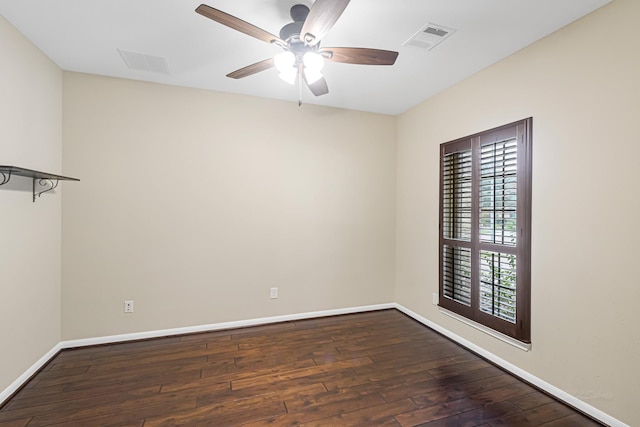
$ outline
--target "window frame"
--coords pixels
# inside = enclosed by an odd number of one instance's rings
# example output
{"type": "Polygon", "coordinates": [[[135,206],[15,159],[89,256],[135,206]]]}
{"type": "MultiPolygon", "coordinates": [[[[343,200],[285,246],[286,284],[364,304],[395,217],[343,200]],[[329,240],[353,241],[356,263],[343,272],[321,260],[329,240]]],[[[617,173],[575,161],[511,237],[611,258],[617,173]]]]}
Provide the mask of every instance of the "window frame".
{"type": "MultiPolygon", "coordinates": [[[[532,176],[532,117],[462,138],[440,144],[439,206],[439,306],[480,324],[525,343],[531,343],[531,198],[532,176]],[[480,241],[480,167],[482,146],[505,140],[515,137],[517,146],[516,175],[516,245],[512,246],[480,241]],[[480,305],[480,251],[489,251],[515,255],[517,260],[516,269],[516,310],[515,323],[500,318],[482,311],[480,305]],[[470,241],[445,237],[444,220],[445,156],[454,153],[467,151],[471,149],[471,232],[470,241]],[[445,245],[454,248],[470,248],[471,254],[470,306],[445,296],[444,269],[445,245]]],[[[455,224],[448,224],[455,229],[455,224]]]]}

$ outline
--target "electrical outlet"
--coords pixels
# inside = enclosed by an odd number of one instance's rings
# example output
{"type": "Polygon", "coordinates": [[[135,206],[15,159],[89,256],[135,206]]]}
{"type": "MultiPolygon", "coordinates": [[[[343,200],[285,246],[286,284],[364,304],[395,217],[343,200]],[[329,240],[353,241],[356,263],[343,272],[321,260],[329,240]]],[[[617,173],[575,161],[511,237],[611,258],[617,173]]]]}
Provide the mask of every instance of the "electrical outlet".
{"type": "Polygon", "coordinates": [[[133,313],[134,311],[134,301],[130,300],[131,301],[124,301],[124,312],[127,313],[133,313]]]}
{"type": "Polygon", "coordinates": [[[273,299],[277,299],[278,297],[278,289],[277,287],[274,287],[270,288],[270,298],[273,299]]]}
{"type": "Polygon", "coordinates": [[[437,293],[433,293],[432,296],[432,302],[434,305],[438,305],[439,300],[438,302],[439,297],[437,293]]]}

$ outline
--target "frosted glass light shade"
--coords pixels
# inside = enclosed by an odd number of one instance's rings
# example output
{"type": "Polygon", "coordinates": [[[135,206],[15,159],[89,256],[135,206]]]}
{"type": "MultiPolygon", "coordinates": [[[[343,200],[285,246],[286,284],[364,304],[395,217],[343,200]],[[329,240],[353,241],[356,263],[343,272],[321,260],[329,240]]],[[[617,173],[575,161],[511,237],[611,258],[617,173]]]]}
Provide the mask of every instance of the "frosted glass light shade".
{"type": "Polygon", "coordinates": [[[314,71],[319,72],[322,70],[324,64],[324,60],[321,55],[314,52],[306,52],[303,57],[303,63],[306,69],[310,71],[314,71]]]}
{"type": "Polygon", "coordinates": [[[292,85],[295,83],[297,75],[297,69],[293,67],[288,67],[290,68],[286,69],[279,73],[279,77],[284,81],[292,85]]]}
{"type": "Polygon", "coordinates": [[[308,84],[312,84],[319,80],[319,79],[323,77],[320,71],[314,70],[307,67],[305,67],[305,77],[308,84]]]}
{"type": "Polygon", "coordinates": [[[295,61],[295,56],[292,52],[288,51],[284,51],[274,56],[274,64],[277,70],[281,72],[281,73],[285,72],[289,69],[293,68],[295,61]]]}

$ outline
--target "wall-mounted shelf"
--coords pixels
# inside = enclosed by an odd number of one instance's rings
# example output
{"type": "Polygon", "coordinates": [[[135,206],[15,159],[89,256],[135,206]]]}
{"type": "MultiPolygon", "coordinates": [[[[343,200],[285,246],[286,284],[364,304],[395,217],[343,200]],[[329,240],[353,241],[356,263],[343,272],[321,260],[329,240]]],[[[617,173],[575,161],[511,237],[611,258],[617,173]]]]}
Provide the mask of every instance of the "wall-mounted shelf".
{"type": "Polygon", "coordinates": [[[59,182],[64,180],[69,181],[80,181],[79,179],[28,169],[12,166],[0,166],[0,186],[8,183],[13,175],[27,177],[32,179],[33,202],[44,193],[54,190],[58,186],[59,182]],[[39,191],[35,188],[38,187],[39,191]]]}

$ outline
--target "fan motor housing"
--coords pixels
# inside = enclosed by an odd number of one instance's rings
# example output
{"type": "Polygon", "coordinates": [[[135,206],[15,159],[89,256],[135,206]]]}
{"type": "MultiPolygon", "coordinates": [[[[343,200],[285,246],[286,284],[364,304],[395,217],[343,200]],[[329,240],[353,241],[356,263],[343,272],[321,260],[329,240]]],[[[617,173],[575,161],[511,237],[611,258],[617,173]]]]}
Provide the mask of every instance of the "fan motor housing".
{"type": "Polygon", "coordinates": [[[279,35],[282,40],[295,43],[295,42],[300,41],[300,35],[302,28],[310,10],[306,5],[300,4],[293,5],[290,10],[290,15],[294,22],[292,22],[284,26],[280,31],[279,35]]]}
{"type": "Polygon", "coordinates": [[[310,10],[306,5],[301,4],[297,4],[293,6],[292,6],[290,10],[290,15],[294,22],[304,22],[306,19],[308,15],[310,10]]]}
{"type": "Polygon", "coordinates": [[[294,39],[299,40],[301,30],[304,23],[303,21],[301,22],[293,22],[286,25],[281,29],[279,35],[282,40],[289,42],[294,39]]]}

